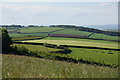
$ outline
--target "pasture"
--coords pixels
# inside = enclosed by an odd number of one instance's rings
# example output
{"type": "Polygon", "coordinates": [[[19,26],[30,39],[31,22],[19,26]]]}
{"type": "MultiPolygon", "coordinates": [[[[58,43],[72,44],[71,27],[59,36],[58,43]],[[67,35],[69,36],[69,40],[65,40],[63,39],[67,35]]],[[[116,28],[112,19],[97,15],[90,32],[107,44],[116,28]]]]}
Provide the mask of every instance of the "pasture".
{"type": "Polygon", "coordinates": [[[84,39],[80,39],[68,38],[69,39],[65,38],[57,38],[59,39],[56,38],[52,39],[52,40],[48,38],[48,39],[34,40],[20,41],[22,42],[26,42],[39,43],[46,43],[60,45],[68,45],[81,46],[95,47],[108,48],[118,49],[118,43],[116,42],[102,41],[98,41],[97,43],[97,40],[92,40],[92,41],[88,39],[89,40],[84,39]]]}
{"type": "Polygon", "coordinates": [[[33,33],[29,34],[21,34],[17,33],[13,33],[8,35],[13,38],[16,37],[20,37],[31,36],[35,36],[44,37],[48,35],[48,33],[39,33],[31,34],[33,33]]]}
{"type": "Polygon", "coordinates": [[[41,51],[47,52],[54,51],[58,51],[62,49],[49,48],[41,45],[36,45],[24,44],[13,44],[13,46],[23,46],[27,48],[28,50],[32,51],[36,51],[40,52],[41,51]]]}
{"type": "MultiPolygon", "coordinates": [[[[118,51],[114,51],[110,50],[112,51],[108,50],[95,49],[91,49],[79,48],[68,48],[72,50],[73,51],[69,54],[65,54],[65,56],[69,56],[67,57],[72,58],[77,60],[78,59],[82,59],[90,61],[98,62],[112,65],[115,65],[113,64],[118,65],[118,51]]],[[[30,51],[36,51],[40,52],[43,51],[49,53],[52,51],[59,51],[63,49],[61,49],[51,48],[40,45],[36,45],[24,44],[15,44],[12,46],[23,46],[29,50],[30,51]]],[[[54,54],[56,53],[52,53],[50,54],[54,54]]],[[[61,52],[60,54],[62,54],[61,52]]]]}
{"type": "Polygon", "coordinates": [[[75,35],[83,36],[87,36],[91,34],[90,32],[81,31],[71,30],[73,29],[68,29],[66,30],[62,30],[51,33],[52,34],[62,34],[75,35]]]}
{"type": "Polygon", "coordinates": [[[103,67],[92,65],[81,64],[77,64],[65,62],[50,60],[43,59],[32,57],[21,56],[11,55],[2,55],[3,58],[2,63],[3,61],[2,68],[3,66],[2,71],[2,77],[5,78],[117,78],[118,76],[118,69],[114,68],[103,67]]]}
{"type": "Polygon", "coordinates": [[[32,33],[45,32],[50,32],[62,29],[64,28],[60,28],[48,27],[27,27],[20,30],[21,33],[32,33]]]}
{"type": "Polygon", "coordinates": [[[114,36],[110,36],[108,35],[95,33],[96,34],[91,35],[89,38],[99,39],[112,40],[120,40],[117,38],[120,38],[120,37],[114,36]]]}
{"type": "Polygon", "coordinates": [[[10,37],[17,37],[32,36],[47,36],[49,34],[61,34],[65,35],[63,34],[68,35],[79,36],[83,37],[87,37],[95,39],[99,39],[110,40],[118,40],[119,37],[115,36],[111,36],[103,34],[101,34],[97,33],[93,34],[90,32],[82,31],[78,31],[73,29],[69,29],[54,27],[26,27],[22,28],[11,28],[7,30],[11,33],[9,33],[10,37]],[[92,36],[89,36],[90,35],[92,36]]]}
{"type": "Polygon", "coordinates": [[[79,58],[80,58],[90,61],[102,62],[100,63],[104,62],[102,63],[113,65],[113,64],[118,65],[118,51],[114,51],[110,50],[112,51],[108,50],[95,49],[91,49],[79,48],[69,48],[73,51],[68,55],[71,57],[76,59],[79,58]]]}

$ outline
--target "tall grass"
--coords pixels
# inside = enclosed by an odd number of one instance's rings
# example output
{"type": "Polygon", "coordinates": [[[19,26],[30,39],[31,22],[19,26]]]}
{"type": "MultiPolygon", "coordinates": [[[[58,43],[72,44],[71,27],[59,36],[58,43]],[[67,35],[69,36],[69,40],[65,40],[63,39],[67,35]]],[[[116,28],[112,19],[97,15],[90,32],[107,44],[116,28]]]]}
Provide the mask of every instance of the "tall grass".
{"type": "Polygon", "coordinates": [[[51,60],[47,60],[38,58],[22,56],[10,55],[3,55],[3,68],[2,70],[3,78],[117,78],[118,76],[118,69],[111,68],[105,67],[95,66],[83,64],[77,64],[64,62],[51,60]]]}

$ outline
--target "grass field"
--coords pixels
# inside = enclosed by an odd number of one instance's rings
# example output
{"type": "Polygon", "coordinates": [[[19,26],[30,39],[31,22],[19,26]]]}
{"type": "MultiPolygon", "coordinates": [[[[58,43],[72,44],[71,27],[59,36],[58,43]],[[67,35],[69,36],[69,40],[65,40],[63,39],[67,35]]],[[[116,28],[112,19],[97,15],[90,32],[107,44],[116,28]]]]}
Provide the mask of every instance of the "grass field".
{"type": "MultiPolygon", "coordinates": [[[[118,65],[118,51],[112,51],[110,52],[110,50],[106,50],[96,49],[92,49],[78,48],[69,48],[73,51],[69,54],[65,54],[68,55],[69,55],[70,58],[78,59],[82,58],[82,59],[90,61],[94,61],[99,62],[100,61],[105,63],[106,64],[110,64],[111,65],[115,64],[118,65]],[[109,52],[112,53],[113,54],[109,54],[109,52]]],[[[14,44],[14,46],[23,46],[27,48],[28,50],[33,51],[39,51],[37,52],[44,51],[50,53],[50,51],[58,51],[62,49],[49,48],[44,46],[39,45],[35,45],[23,44],[14,44]]]]}
{"type": "Polygon", "coordinates": [[[95,40],[91,40],[87,39],[89,40],[84,39],[80,39],[70,38],[49,38],[51,39],[48,38],[46,39],[37,40],[33,40],[21,41],[23,42],[27,42],[40,43],[47,43],[61,45],[69,45],[80,46],[84,46],[97,47],[107,48],[111,48],[118,49],[118,43],[116,42],[102,41],[95,40]]]}
{"type": "Polygon", "coordinates": [[[11,36],[9,37],[19,37],[32,36],[40,36],[41,37],[42,36],[43,37],[48,35],[48,33],[41,33],[29,34],[21,34],[17,33],[8,34],[11,36]]]}
{"type": "Polygon", "coordinates": [[[31,33],[44,32],[49,32],[62,29],[64,28],[60,28],[48,27],[27,27],[20,30],[21,33],[31,33]]]}
{"type": "Polygon", "coordinates": [[[86,39],[74,38],[69,38],[57,37],[48,37],[43,39],[44,40],[71,40],[80,41],[84,41],[88,42],[87,41],[95,42],[108,43],[112,43],[110,44],[114,43],[112,44],[118,44],[118,42],[108,41],[100,40],[96,40],[86,39]]]}
{"type": "Polygon", "coordinates": [[[44,52],[57,51],[62,49],[58,49],[50,48],[40,45],[35,45],[23,44],[12,44],[15,46],[23,46],[27,48],[28,50],[33,51],[46,51],[44,52]]]}
{"type": "Polygon", "coordinates": [[[12,40],[15,41],[27,40],[36,39],[40,39],[42,37],[36,36],[25,36],[23,37],[12,37],[12,40]]]}
{"type": "Polygon", "coordinates": [[[71,54],[69,54],[70,57],[75,58],[79,58],[79,57],[86,60],[94,61],[99,62],[100,61],[105,63],[106,64],[112,64],[110,65],[114,64],[118,65],[118,51],[111,51],[112,54],[109,54],[110,50],[106,50],[96,49],[92,49],[78,48],[69,48],[72,50],[71,54]]]}
{"type": "Polygon", "coordinates": [[[80,31],[73,30],[69,29],[65,30],[63,30],[54,32],[51,34],[63,34],[76,35],[83,36],[87,36],[91,34],[90,32],[80,31]]]}
{"type": "Polygon", "coordinates": [[[58,61],[48,60],[38,58],[22,56],[10,55],[3,55],[2,58],[3,56],[2,64],[3,62],[2,68],[3,66],[2,70],[2,74],[3,78],[117,78],[118,76],[118,69],[114,68],[110,68],[106,67],[95,66],[83,64],[77,64],[58,61]]]}
{"type": "Polygon", "coordinates": [[[103,34],[100,34],[96,33],[92,35],[88,38],[100,39],[113,40],[118,40],[119,37],[120,39],[120,37],[112,36],[107,35],[103,34]]]}

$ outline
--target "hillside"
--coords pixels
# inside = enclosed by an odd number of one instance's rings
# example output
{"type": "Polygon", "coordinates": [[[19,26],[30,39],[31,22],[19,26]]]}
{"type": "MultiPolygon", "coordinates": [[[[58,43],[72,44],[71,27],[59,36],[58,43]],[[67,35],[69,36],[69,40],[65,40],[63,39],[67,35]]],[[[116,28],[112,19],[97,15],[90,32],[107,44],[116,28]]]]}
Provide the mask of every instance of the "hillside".
{"type": "Polygon", "coordinates": [[[104,25],[83,25],[87,27],[94,28],[104,30],[109,30],[109,29],[113,30],[117,29],[116,30],[118,29],[118,24],[108,24],[104,25]]]}
{"type": "Polygon", "coordinates": [[[2,73],[3,78],[117,78],[118,76],[118,69],[114,68],[103,67],[91,65],[83,64],[77,64],[65,62],[50,60],[43,59],[31,57],[22,56],[12,55],[3,55],[3,66],[2,73]]]}

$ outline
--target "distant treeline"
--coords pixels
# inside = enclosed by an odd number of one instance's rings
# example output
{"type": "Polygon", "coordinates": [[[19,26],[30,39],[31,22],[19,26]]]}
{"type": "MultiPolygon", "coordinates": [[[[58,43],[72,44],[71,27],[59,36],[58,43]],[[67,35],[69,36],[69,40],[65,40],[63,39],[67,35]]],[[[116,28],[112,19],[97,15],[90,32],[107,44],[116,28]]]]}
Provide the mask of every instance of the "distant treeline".
{"type": "Polygon", "coordinates": [[[25,26],[19,25],[0,25],[0,27],[7,27],[5,28],[13,27],[20,28],[25,26]]]}
{"type": "Polygon", "coordinates": [[[69,25],[50,25],[50,27],[56,27],[65,28],[74,29],[78,31],[83,31],[95,33],[99,33],[108,35],[113,36],[120,36],[120,32],[115,32],[109,31],[105,31],[97,29],[85,27],[81,26],[69,25]]]}
{"type": "MultiPolygon", "coordinates": [[[[20,25],[0,25],[0,27],[6,27],[7,28],[12,27],[21,28],[26,26],[20,25]]],[[[27,26],[26,27],[44,27],[44,26],[32,25],[29,25],[27,26]]]]}

